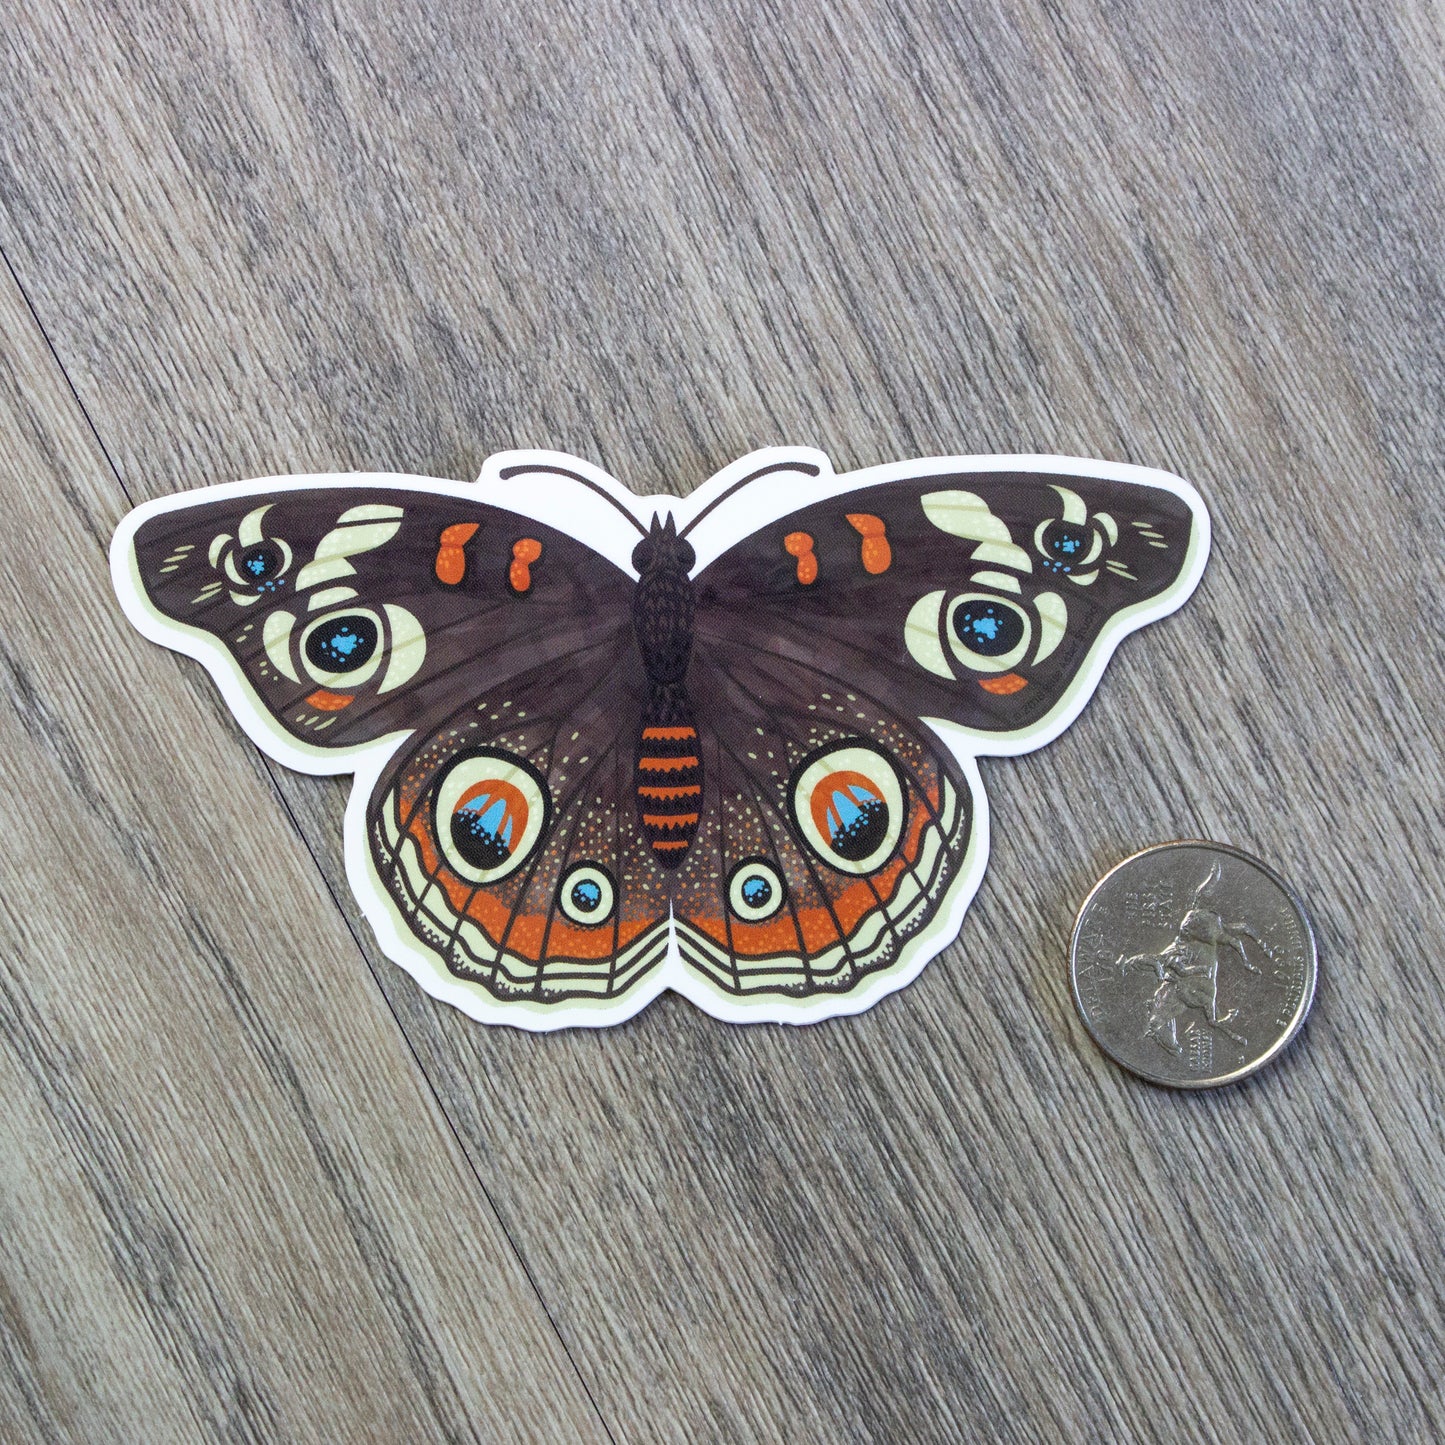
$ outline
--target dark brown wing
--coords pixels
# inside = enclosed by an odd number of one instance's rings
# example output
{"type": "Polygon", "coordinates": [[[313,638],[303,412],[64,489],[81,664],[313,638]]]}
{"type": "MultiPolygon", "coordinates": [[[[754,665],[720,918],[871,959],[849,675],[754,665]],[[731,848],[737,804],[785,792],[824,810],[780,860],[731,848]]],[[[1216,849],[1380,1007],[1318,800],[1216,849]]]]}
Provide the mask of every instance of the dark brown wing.
{"type": "Polygon", "coordinates": [[[451,491],[336,482],[329,485],[231,488],[140,514],[118,538],[112,564],[126,609],[149,634],[206,662],[237,716],[260,745],[294,767],[359,773],[347,818],[347,871],[384,948],[430,989],[475,1016],[537,1028],[621,1017],[656,994],[671,938],[665,880],[640,839],[632,792],[633,749],[645,690],[630,625],[633,581],[614,561],[557,529],[451,491]]]}
{"type": "Polygon", "coordinates": [[[1208,525],[1191,492],[1100,477],[947,471],[856,488],[819,479],[836,494],[765,524],[728,548],[698,575],[694,654],[688,677],[713,803],[679,875],[675,907],[679,948],[693,978],[681,988],[723,1016],[804,1019],[861,1008],[906,982],[955,935],[984,866],[985,832],[974,825],[985,803],[972,756],[1035,747],[1066,725],[1083,705],[1118,637],[1181,601],[1198,576],[1208,525]]]}
{"type": "Polygon", "coordinates": [[[629,641],[631,581],[622,570],[577,539],[501,508],[423,490],[343,485],[252,493],[165,510],[141,522],[127,555],[132,595],[163,627],[161,640],[203,656],[256,741],[293,765],[328,770],[327,753],[356,747],[447,713],[459,696],[474,695],[527,669],[560,661],[603,640],[623,649],[629,641]],[[177,626],[191,635],[193,646],[176,637],[177,626]]]}
{"type": "Polygon", "coordinates": [[[817,502],[760,529],[725,552],[698,576],[697,646],[700,659],[715,645],[743,637],[754,652],[817,664],[834,679],[867,681],[905,715],[946,719],[974,733],[1006,735],[1003,751],[1056,732],[1079,708],[1098,677],[1090,659],[1110,651],[1120,635],[1157,613],[1189,575],[1201,544],[1202,509],[1165,487],[1069,475],[967,472],[889,481],[817,502]]]}
{"type": "Polygon", "coordinates": [[[814,665],[752,652],[736,642],[715,643],[694,671],[696,712],[712,805],[679,873],[674,902],[680,956],[696,973],[697,1001],[717,1012],[720,1002],[772,1009],[777,1018],[819,1013],[819,1004],[831,997],[834,1011],[851,1011],[907,981],[937,949],[951,940],[979,874],[970,856],[974,803],[965,770],[929,728],[895,710],[864,673],[842,684],[814,665]]]}

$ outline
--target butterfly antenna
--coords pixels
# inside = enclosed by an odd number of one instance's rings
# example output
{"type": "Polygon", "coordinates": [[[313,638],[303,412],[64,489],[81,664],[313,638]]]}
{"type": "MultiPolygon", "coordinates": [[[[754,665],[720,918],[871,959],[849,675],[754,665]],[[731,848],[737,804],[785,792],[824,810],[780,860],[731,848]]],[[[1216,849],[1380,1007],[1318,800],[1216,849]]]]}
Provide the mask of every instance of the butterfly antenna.
{"type": "Polygon", "coordinates": [[[814,477],[819,476],[821,468],[813,464],[790,462],[772,464],[759,469],[732,484],[703,508],[682,531],[680,536],[685,538],[707,515],[736,491],[763,476],[782,471],[792,472],[814,477]]]}
{"type": "Polygon", "coordinates": [[[515,476],[523,474],[547,473],[563,476],[578,482],[601,497],[624,516],[633,527],[643,536],[648,535],[647,529],[638,520],[629,509],[620,503],[609,491],[590,479],[573,471],[554,465],[520,464],[516,466],[502,469],[499,474],[501,480],[508,480],[515,476]]]}

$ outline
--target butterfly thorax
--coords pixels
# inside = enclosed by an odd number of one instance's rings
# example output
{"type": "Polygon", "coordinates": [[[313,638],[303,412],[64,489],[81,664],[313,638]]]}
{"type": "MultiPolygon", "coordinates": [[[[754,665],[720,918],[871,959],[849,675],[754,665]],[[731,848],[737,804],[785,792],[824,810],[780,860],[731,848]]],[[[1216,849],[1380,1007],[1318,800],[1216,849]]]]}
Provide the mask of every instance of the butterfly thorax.
{"type": "Polygon", "coordinates": [[[694,591],[689,573],[696,560],[692,545],[677,536],[671,515],[664,521],[655,517],[649,534],[635,549],[632,560],[640,575],[633,599],[634,633],[648,685],[648,696],[640,723],[636,749],[635,794],[642,832],[658,863],[669,869],[680,865],[697,831],[702,795],[703,770],[693,712],[685,681],[693,643],[694,591]]]}

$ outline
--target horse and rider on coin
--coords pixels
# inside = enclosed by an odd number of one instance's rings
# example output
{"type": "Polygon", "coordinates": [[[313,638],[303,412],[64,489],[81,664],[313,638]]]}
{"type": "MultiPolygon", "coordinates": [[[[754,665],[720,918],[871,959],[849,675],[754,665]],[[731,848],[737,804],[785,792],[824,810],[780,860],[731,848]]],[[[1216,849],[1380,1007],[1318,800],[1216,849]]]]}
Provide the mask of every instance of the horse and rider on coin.
{"type": "Polygon", "coordinates": [[[1249,959],[1245,946],[1246,939],[1264,950],[1262,939],[1246,924],[1229,924],[1208,905],[1207,895],[1222,879],[1217,862],[1194,893],[1193,901],[1178,925],[1175,937],[1161,952],[1120,956],[1116,965],[1122,975],[1140,967],[1153,973],[1158,981],[1151,1003],[1145,1034],[1171,1053],[1180,1054],[1179,1022],[1190,1014],[1200,1015],[1203,1023],[1242,1045],[1247,1040],[1227,1027],[1239,1010],[1219,1011],[1218,982],[1221,948],[1236,951],[1245,969],[1257,975],[1262,971],[1249,959]]]}

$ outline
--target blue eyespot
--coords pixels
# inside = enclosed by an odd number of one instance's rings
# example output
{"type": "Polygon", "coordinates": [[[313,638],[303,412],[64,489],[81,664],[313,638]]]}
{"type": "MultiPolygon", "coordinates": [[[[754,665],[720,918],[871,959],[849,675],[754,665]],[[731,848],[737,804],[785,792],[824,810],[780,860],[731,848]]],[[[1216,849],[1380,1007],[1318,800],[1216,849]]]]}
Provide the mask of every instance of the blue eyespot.
{"type": "Polygon", "coordinates": [[[533,855],[550,828],[550,796],[544,778],[519,757],[499,749],[480,748],[459,754],[440,775],[431,802],[434,832],[447,868],[458,878],[482,886],[494,884],[519,868],[533,855]]]}
{"type": "Polygon", "coordinates": [[[796,834],[831,870],[856,876],[876,873],[889,862],[900,842],[909,814],[907,786],[901,769],[894,757],[870,738],[841,738],[816,750],[799,763],[788,785],[796,834]]]}
{"type": "Polygon", "coordinates": [[[558,900],[562,912],[572,923],[584,926],[597,926],[609,920],[616,910],[616,887],[612,874],[600,865],[593,863],[583,863],[575,866],[564,876],[558,890],[558,900]]]}
{"type": "Polygon", "coordinates": [[[764,906],[771,900],[774,891],[772,883],[765,877],[760,874],[753,874],[742,880],[741,887],[742,897],[749,907],[760,908],[764,906]]]}
{"type": "Polygon", "coordinates": [[[306,641],[306,653],[310,662],[322,673],[344,673],[354,671],[364,666],[375,652],[379,639],[379,629],[373,618],[363,615],[346,615],[326,620],[312,631],[306,641]]]}
{"type": "Polygon", "coordinates": [[[284,570],[284,559],[280,548],[273,541],[263,541],[243,550],[238,559],[239,571],[248,581],[259,584],[275,577],[284,570]]]}
{"type": "Polygon", "coordinates": [[[499,867],[511,858],[515,845],[526,832],[530,809],[522,792],[511,783],[500,778],[491,778],[480,782],[465,790],[454,807],[450,822],[452,842],[463,859],[473,867],[483,871],[499,867]]]}
{"type": "Polygon", "coordinates": [[[751,923],[763,922],[775,915],[783,906],[787,895],[786,884],[776,867],[764,858],[750,858],[737,865],[729,875],[727,893],[730,910],[738,918],[751,923]]]}
{"type": "Polygon", "coordinates": [[[292,552],[288,543],[280,537],[264,537],[248,545],[227,545],[230,539],[223,535],[212,541],[212,565],[221,569],[232,584],[244,594],[248,590],[258,594],[274,592],[285,585],[287,572],[292,563],[292,552]]]}
{"type": "Polygon", "coordinates": [[[1003,603],[981,598],[968,598],[961,603],[953,614],[952,624],[959,641],[969,650],[983,657],[997,657],[1012,651],[1023,638],[1025,621],[1018,609],[1003,603]]]}
{"type": "Polygon", "coordinates": [[[1053,520],[1042,526],[1037,534],[1037,544],[1046,571],[1067,574],[1077,565],[1081,565],[1091,558],[1091,549],[1096,540],[1094,532],[1089,527],[1061,520],[1053,520]]]}
{"type": "Polygon", "coordinates": [[[856,862],[874,853],[889,830],[889,806],[865,776],[852,771],[839,771],[822,779],[815,790],[812,800],[813,814],[834,853],[845,860],[856,862]]]}

